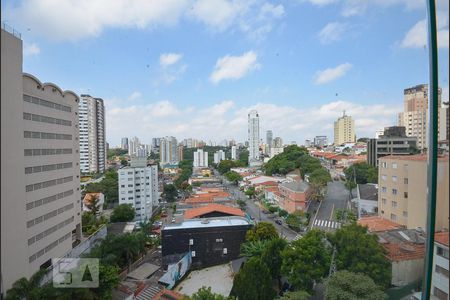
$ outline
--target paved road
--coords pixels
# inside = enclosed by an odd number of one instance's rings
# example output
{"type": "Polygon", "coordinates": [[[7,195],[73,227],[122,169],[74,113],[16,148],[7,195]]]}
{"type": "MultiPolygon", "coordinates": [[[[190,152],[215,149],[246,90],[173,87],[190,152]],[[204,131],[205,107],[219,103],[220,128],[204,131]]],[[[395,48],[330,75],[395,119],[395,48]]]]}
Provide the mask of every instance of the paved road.
{"type": "Polygon", "coordinates": [[[319,228],[327,231],[334,230],[340,227],[341,224],[333,220],[333,214],[336,209],[346,209],[348,204],[349,196],[349,192],[345,187],[343,181],[333,181],[328,183],[325,198],[322,202],[318,211],[316,217],[313,221],[312,228],[319,228]]]}

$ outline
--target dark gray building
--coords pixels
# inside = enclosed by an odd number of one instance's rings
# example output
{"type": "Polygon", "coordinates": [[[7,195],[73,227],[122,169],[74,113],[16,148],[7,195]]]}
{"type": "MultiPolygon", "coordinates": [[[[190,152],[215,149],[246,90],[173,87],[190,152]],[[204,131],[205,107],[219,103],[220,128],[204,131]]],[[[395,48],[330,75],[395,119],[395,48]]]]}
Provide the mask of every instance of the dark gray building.
{"type": "Polygon", "coordinates": [[[378,166],[378,158],[389,155],[408,155],[415,154],[417,150],[417,137],[410,137],[406,136],[406,131],[405,127],[401,126],[392,126],[384,128],[384,134],[377,139],[369,139],[367,146],[367,162],[374,166],[378,166]]]}

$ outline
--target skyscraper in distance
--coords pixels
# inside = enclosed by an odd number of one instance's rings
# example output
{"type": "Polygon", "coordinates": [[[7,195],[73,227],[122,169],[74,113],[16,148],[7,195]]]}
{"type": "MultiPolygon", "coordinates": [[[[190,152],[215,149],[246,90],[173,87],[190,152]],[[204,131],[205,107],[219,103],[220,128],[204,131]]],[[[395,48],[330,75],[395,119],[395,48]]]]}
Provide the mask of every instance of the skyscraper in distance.
{"type": "Polygon", "coordinates": [[[260,138],[259,137],[259,116],[257,110],[253,110],[248,113],[248,133],[249,151],[249,155],[248,160],[250,166],[255,166],[260,165],[259,142],[260,138]]]}
{"type": "Polygon", "coordinates": [[[128,150],[128,139],[127,137],[123,137],[121,140],[121,149],[126,150],[128,150]]]}
{"type": "Polygon", "coordinates": [[[338,118],[334,123],[334,145],[337,146],[347,143],[352,143],[356,142],[355,128],[355,124],[354,121],[351,116],[346,115],[344,110],[343,115],[343,116],[338,118]]]}
{"type": "Polygon", "coordinates": [[[268,148],[272,147],[273,139],[273,135],[272,130],[268,130],[266,133],[266,144],[270,147],[268,148]]]}

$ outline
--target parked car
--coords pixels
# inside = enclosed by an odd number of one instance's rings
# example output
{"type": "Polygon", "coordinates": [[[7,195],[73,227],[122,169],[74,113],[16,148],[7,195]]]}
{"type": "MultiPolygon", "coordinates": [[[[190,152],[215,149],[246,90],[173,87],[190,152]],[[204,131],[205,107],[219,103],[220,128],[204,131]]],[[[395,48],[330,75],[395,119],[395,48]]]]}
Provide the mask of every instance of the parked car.
{"type": "Polygon", "coordinates": [[[175,223],[176,221],[176,219],[174,218],[172,218],[171,223],[175,223]]]}
{"type": "Polygon", "coordinates": [[[280,219],[276,219],[278,220],[275,220],[275,223],[279,225],[282,225],[282,221],[280,219]]]}

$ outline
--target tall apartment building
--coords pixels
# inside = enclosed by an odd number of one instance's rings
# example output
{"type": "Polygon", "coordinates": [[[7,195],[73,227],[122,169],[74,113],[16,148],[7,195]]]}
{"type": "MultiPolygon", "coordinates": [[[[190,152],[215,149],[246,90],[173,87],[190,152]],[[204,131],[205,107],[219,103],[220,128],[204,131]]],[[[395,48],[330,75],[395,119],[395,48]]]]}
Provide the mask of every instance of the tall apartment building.
{"type": "Polygon", "coordinates": [[[304,145],[307,149],[308,148],[311,146],[311,140],[310,139],[306,139],[304,143],[304,145]]]}
{"type": "Polygon", "coordinates": [[[133,155],[137,155],[138,150],[141,144],[141,143],[138,137],[137,138],[136,136],[130,139],[129,138],[128,147],[128,155],[132,156],[133,155]]]}
{"type": "Polygon", "coordinates": [[[417,137],[406,137],[405,127],[401,126],[393,126],[391,127],[385,127],[383,135],[380,135],[378,139],[369,139],[367,146],[367,162],[371,165],[378,166],[378,162],[379,158],[384,156],[391,155],[409,155],[414,154],[417,149],[417,137]]]}
{"type": "Polygon", "coordinates": [[[79,105],[79,121],[80,143],[80,169],[82,173],[98,172],[103,173],[106,167],[106,150],[104,104],[103,100],[99,98],[94,98],[89,95],[81,95],[79,105]]]}
{"type": "Polygon", "coordinates": [[[1,194],[1,291],[3,296],[15,281],[22,277],[29,278],[41,268],[45,268],[51,265],[51,258],[61,257],[71,250],[73,241],[81,239],[81,217],[80,188],[78,110],[79,97],[71,91],[64,91],[52,83],[43,83],[32,75],[22,73],[22,41],[15,31],[8,32],[2,25],[1,38],[1,194]]]}
{"type": "Polygon", "coordinates": [[[232,147],[231,145],[231,158],[232,160],[236,160],[237,158],[237,146],[233,145],[232,147]]]}
{"type": "Polygon", "coordinates": [[[126,150],[128,150],[129,146],[128,148],[128,139],[127,137],[123,137],[121,140],[121,149],[126,150]]]}
{"type": "Polygon", "coordinates": [[[214,153],[214,162],[215,164],[219,164],[221,160],[225,160],[225,152],[223,150],[219,150],[214,153]]]}
{"type": "Polygon", "coordinates": [[[266,143],[270,149],[271,146],[272,148],[273,140],[273,134],[272,130],[268,130],[266,133],[266,143]]]}
{"type": "Polygon", "coordinates": [[[338,146],[347,143],[355,143],[356,141],[355,129],[355,125],[354,121],[351,116],[347,116],[344,110],[343,115],[343,116],[337,119],[334,123],[334,146],[338,146]]]}
{"type": "Polygon", "coordinates": [[[179,145],[178,148],[178,157],[179,161],[182,161],[184,158],[184,149],[183,145],[179,145]]]}
{"type": "Polygon", "coordinates": [[[249,112],[248,117],[248,131],[249,151],[249,155],[248,159],[249,163],[250,166],[257,165],[260,159],[259,146],[259,116],[256,110],[253,110],[249,112]]]}
{"type": "Polygon", "coordinates": [[[193,167],[197,167],[200,168],[204,167],[208,167],[208,152],[204,152],[203,149],[199,149],[193,153],[193,167]]]}
{"type": "Polygon", "coordinates": [[[273,141],[273,147],[278,147],[276,148],[283,147],[283,141],[281,137],[275,137],[273,141]]]}
{"type": "Polygon", "coordinates": [[[315,136],[314,141],[314,146],[317,147],[323,147],[327,145],[328,145],[328,141],[327,136],[315,136]]]}
{"type": "Polygon", "coordinates": [[[144,157],[131,156],[130,167],[125,167],[119,170],[119,204],[131,204],[136,213],[135,217],[135,221],[142,221],[150,220],[153,211],[153,207],[158,205],[159,196],[158,187],[158,169],[157,165],[147,166],[147,159],[144,157]]]}
{"type": "Polygon", "coordinates": [[[443,232],[436,232],[435,237],[433,260],[432,287],[431,292],[437,299],[448,300],[449,298],[449,234],[448,230],[443,232]]]}
{"type": "MultiPolygon", "coordinates": [[[[427,166],[426,155],[419,155],[399,156],[387,156],[379,158],[379,170],[378,183],[379,187],[378,202],[378,212],[381,217],[405,226],[409,229],[413,229],[417,227],[426,228],[427,206],[427,166]]],[[[436,224],[436,230],[448,229],[449,225],[449,161],[448,156],[444,156],[438,158],[437,197],[436,224]]]]}
{"type": "Polygon", "coordinates": [[[178,164],[179,162],[178,151],[178,144],[176,138],[171,136],[169,136],[160,139],[160,163],[161,165],[170,164],[178,164]]]}
{"type": "MultiPolygon", "coordinates": [[[[417,145],[419,149],[427,148],[427,139],[428,117],[428,84],[421,84],[404,90],[404,111],[398,114],[398,125],[406,127],[406,135],[417,137],[417,145]]],[[[442,91],[439,87],[438,94],[438,107],[441,107],[441,95],[442,91]]],[[[445,140],[445,132],[443,139],[440,135],[443,133],[440,133],[438,140],[445,140]]],[[[439,116],[441,112],[441,109],[439,109],[439,116]]]]}

